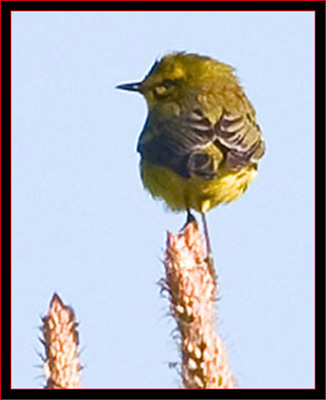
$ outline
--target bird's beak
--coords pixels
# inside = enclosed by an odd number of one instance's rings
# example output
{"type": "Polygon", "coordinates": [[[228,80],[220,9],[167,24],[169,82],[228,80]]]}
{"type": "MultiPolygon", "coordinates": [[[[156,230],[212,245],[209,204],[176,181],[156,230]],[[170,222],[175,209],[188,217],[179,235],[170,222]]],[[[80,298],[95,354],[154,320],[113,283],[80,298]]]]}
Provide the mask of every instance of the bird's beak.
{"type": "Polygon", "coordinates": [[[122,84],[115,87],[118,89],[130,91],[135,91],[140,92],[141,88],[141,82],[136,82],[138,83],[132,83],[122,84]]]}

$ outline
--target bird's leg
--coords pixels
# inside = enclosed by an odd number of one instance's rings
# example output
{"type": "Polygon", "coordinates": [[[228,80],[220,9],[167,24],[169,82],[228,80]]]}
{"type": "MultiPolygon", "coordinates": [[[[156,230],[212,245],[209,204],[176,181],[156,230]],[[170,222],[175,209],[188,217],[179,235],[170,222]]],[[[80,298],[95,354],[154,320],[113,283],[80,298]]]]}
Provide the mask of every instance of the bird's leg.
{"type": "Polygon", "coordinates": [[[190,209],[187,209],[187,218],[185,223],[181,229],[181,231],[186,228],[186,226],[190,223],[194,221],[196,222],[196,220],[194,216],[191,212],[190,209]]]}
{"type": "Polygon", "coordinates": [[[207,257],[211,257],[212,255],[212,253],[211,248],[209,235],[207,222],[206,215],[206,214],[202,212],[201,214],[202,216],[202,221],[203,225],[204,233],[206,244],[207,257]]]}
{"type": "Polygon", "coordinates": [[[187,216],[186,225],[194,221],[196,221],[195,217],[194,216],[191,212],[190,209],[187,209],[187,216]]]}
{"type": "Polygon", "coordinates": [[[202,218],[203,227],[206,244],[206,251],[207,263],[211,274],[214,280],[216,279],[216,275],[215,274],[213,257],[212,250],[210,242],[209,234],[208,230],[208,226],[206,216],[207,215],[203,212],[201,212],[202,218]]]}

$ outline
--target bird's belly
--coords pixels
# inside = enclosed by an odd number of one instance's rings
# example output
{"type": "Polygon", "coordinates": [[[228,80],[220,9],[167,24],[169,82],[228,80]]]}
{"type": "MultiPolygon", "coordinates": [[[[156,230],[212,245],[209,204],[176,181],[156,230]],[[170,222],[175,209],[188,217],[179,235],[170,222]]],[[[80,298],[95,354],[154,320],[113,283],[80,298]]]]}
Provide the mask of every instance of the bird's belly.
{"type": "Polygon", "coordinates": [[[189,209],[193,209],[200,212],[205,212],[221,203],[227,203],[234,200],[243,194],[249,183],[257,173],[256,168],[249,166],[243,168],[238,171],[226,172],[213,180],[207,181],[195,176],[187,179],[183,178],[167,168],[154,165],[142,160],[140,165],[141,171],[141,175],[144,186],[151,194],[155,198],[160,198],[164,200],[168,207],[174,211],[179,211],[189,209]]]}

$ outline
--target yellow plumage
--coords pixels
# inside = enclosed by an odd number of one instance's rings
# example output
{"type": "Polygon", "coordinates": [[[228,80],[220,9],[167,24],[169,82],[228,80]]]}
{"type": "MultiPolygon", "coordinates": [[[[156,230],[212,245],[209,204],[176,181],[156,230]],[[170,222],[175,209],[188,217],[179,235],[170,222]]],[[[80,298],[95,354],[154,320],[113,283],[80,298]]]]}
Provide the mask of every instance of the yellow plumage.
{"type": "Polygon", "coordinates": [[[137,91],[143,94],[147,101],[149,112],[148,118],[139,140],[137,149],[141,155],[141,175],[144,186],[154,197],[163,199],[171,210],[177,211],[193,209],[203,213],[221,203],[227,203],[240,197],[256,174],[258,161],[264,155],[264,145],[260,130],[255,120],[255,112],[238,81],[231,67],[207,57],[203,57],[195,54],[174,53],[164,57],[160,62],[156,62],[149,73],[142,82],[117,86],[122,89],[137,91]]]}
{"type": "Polygon", "coordinates": [[[191,209],[201,212],[206,212],[210,209],[221,203],[227,203],[233,201],[243,194],[251,180],[256,176],[257,172],[255,168],[251,167],[247,167],[243,168],[238,171],[221,174],[216,179],[209,181],[204,181],[195,176],[189,179],[185,179],[167,168],[157,166],[147,163],[144,159],[141,162],[141,174],[144,186],[147,188],[154,198],[163,198],[171,210],[176,211],[191,209]]]}

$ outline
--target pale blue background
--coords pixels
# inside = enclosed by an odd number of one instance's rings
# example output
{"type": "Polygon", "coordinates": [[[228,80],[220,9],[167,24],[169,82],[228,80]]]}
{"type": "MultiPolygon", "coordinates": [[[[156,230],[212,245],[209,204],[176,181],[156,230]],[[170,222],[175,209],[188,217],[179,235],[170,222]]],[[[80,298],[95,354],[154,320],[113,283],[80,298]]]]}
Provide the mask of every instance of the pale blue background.
{"type": "Polygon", "coordinates": [[[185,216],[167,212],[143,190],[138,171],[139,156],[136,152],[136,141],[146,117],[146,104],[140,95],[115,90],[115,84],[142,79],[156,58],[172,50],[185,50],[211,56],[234,66],[255,108],[266,140],[267,152],[261,162],[258,177],[241,199],[227,206],[221,206],[209,213],[209,224],[220,284],[219,319],[218,329],[227,345],[232,370],[241,388],[314,388],[314,13],[305,12],[14,12],[12,18],[12,378],[14,388],[41,387],[38,328],[54,291],[75,308],[80,327],[83,388],[166,388],[181,387],[177,371],[169,369],[168,363],[178,360],[177,348],[171,335],[175,323],[167,316],[169,303],[159,295],[158,280],[163,277],[162,261],[167,230],[177,231],[184,224],[185,216]]]}

